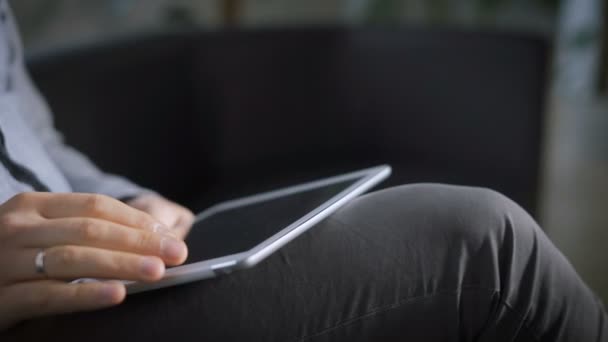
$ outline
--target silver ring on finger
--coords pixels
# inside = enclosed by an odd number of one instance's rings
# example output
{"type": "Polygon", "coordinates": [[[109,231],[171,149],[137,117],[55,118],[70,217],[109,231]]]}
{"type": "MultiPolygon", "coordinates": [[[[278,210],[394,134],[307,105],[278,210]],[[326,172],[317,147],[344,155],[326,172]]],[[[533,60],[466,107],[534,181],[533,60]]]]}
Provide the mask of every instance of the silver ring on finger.
{"type": "Polygon", "coordinates": [[[45,263],[45,250],[43,249],[36,254],[35,261],[35,269],[37,274],[42,274],[46,276],[45,263]]]}

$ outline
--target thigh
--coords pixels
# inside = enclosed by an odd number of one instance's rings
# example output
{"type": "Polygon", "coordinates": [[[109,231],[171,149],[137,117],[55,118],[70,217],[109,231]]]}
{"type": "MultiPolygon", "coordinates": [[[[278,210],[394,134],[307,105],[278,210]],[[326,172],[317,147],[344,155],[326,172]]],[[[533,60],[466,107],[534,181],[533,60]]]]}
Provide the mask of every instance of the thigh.
{"type": "MultiPolygon", "coordinates": [[[[13,329],[16,337],[28,338],[53,336],[64,341],[153,340],[169,339],[211,341],[249,340],[254,341],[361,341],[379,339],[390,340],[445,341],[459,339],[511,340],[516,334],[520,341],[529,340],[538,333],[525,322],[521,312],[505,309],[508,299],[519,310],[520,292],[504,286],[521,278],[533,249],[533,242],[540,231],[523,211],[492,192],[478,189],[437,185],[411,185],[385,190],[360,197],[255,267],[217,278],[131,296],[122,305],[106,310],[53,317],[27,322],[13,329]],[[507,233],[514,226],[518,250],[516,258],[507,233]]],[[[523,284],[527,294],[536,292],[523,284]]],[[[525,299],[533,304],[536,296],[525,299]]]]}

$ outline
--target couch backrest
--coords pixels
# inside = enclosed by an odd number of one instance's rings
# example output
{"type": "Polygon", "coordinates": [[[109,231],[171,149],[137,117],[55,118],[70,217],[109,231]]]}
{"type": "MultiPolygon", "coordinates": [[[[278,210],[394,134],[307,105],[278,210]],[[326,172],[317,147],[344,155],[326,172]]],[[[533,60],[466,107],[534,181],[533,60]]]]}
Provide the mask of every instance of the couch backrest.
{"type": "Polygon", "coordinates": [[[71,142],[93,156],[103,167],[124,174],[188,203],[203,203],[201,196],[211,201],[303,179],[381,163],[391,163],[396,171],[388,185],[419,181],[455,183],[486,186],[502,191],[533,212],[535,207],[548,50],[542,39],[513,34],[497,34],[439,30],[318,28],[300,29],[186,33],[128,39],[30,59],[32,73],[56,112],[57,124],[71,142]]]}

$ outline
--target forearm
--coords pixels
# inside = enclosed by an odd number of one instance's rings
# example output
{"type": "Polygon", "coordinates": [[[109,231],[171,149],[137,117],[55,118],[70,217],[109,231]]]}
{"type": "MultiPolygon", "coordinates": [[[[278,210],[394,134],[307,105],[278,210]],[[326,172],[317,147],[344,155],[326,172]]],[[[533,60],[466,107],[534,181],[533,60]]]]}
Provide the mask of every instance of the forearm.
{"type": "Polygon", "coordinates": [[[134,197],[151,191],[143,188],[124,178],[103,172],[87,157],[72,147],[64,143],[62,136],[55,128],[50,110],[45,100],[41,95],[31,80],[24,67],[18,69],[16,80],[16,89],[22,114],[44,147],[50,158],[60,170],[74,192],[98,193],[117,198],[134,197]]]}
{"type": "Polygon", "coordinates": [[[62,145],[53,145],[47,148],[50,156],[59,167],[75,192],[97,193],[107,195],[116,198],[121,198],[134,197],[151,191],[140,186],[123,177],[103,172],[90,160],[84,155],[75,149],[69,146],[61,144],[62,145]]]}

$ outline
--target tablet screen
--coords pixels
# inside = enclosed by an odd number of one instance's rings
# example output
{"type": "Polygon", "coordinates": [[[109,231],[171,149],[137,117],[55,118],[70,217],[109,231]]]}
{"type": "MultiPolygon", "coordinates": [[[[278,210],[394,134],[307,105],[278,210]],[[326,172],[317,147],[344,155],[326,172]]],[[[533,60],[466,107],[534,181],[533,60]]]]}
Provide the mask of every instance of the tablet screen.
{"type": "Polygon", "coordinates": [[[189,249],[189,254],[186,264],[207,260],[247,251],[251,249],[306,215],[323,204],[361,179],[361,176],[349,179],[271,199],[266,200],[218,212],[196,222],[185,240],[189,249]]]}

